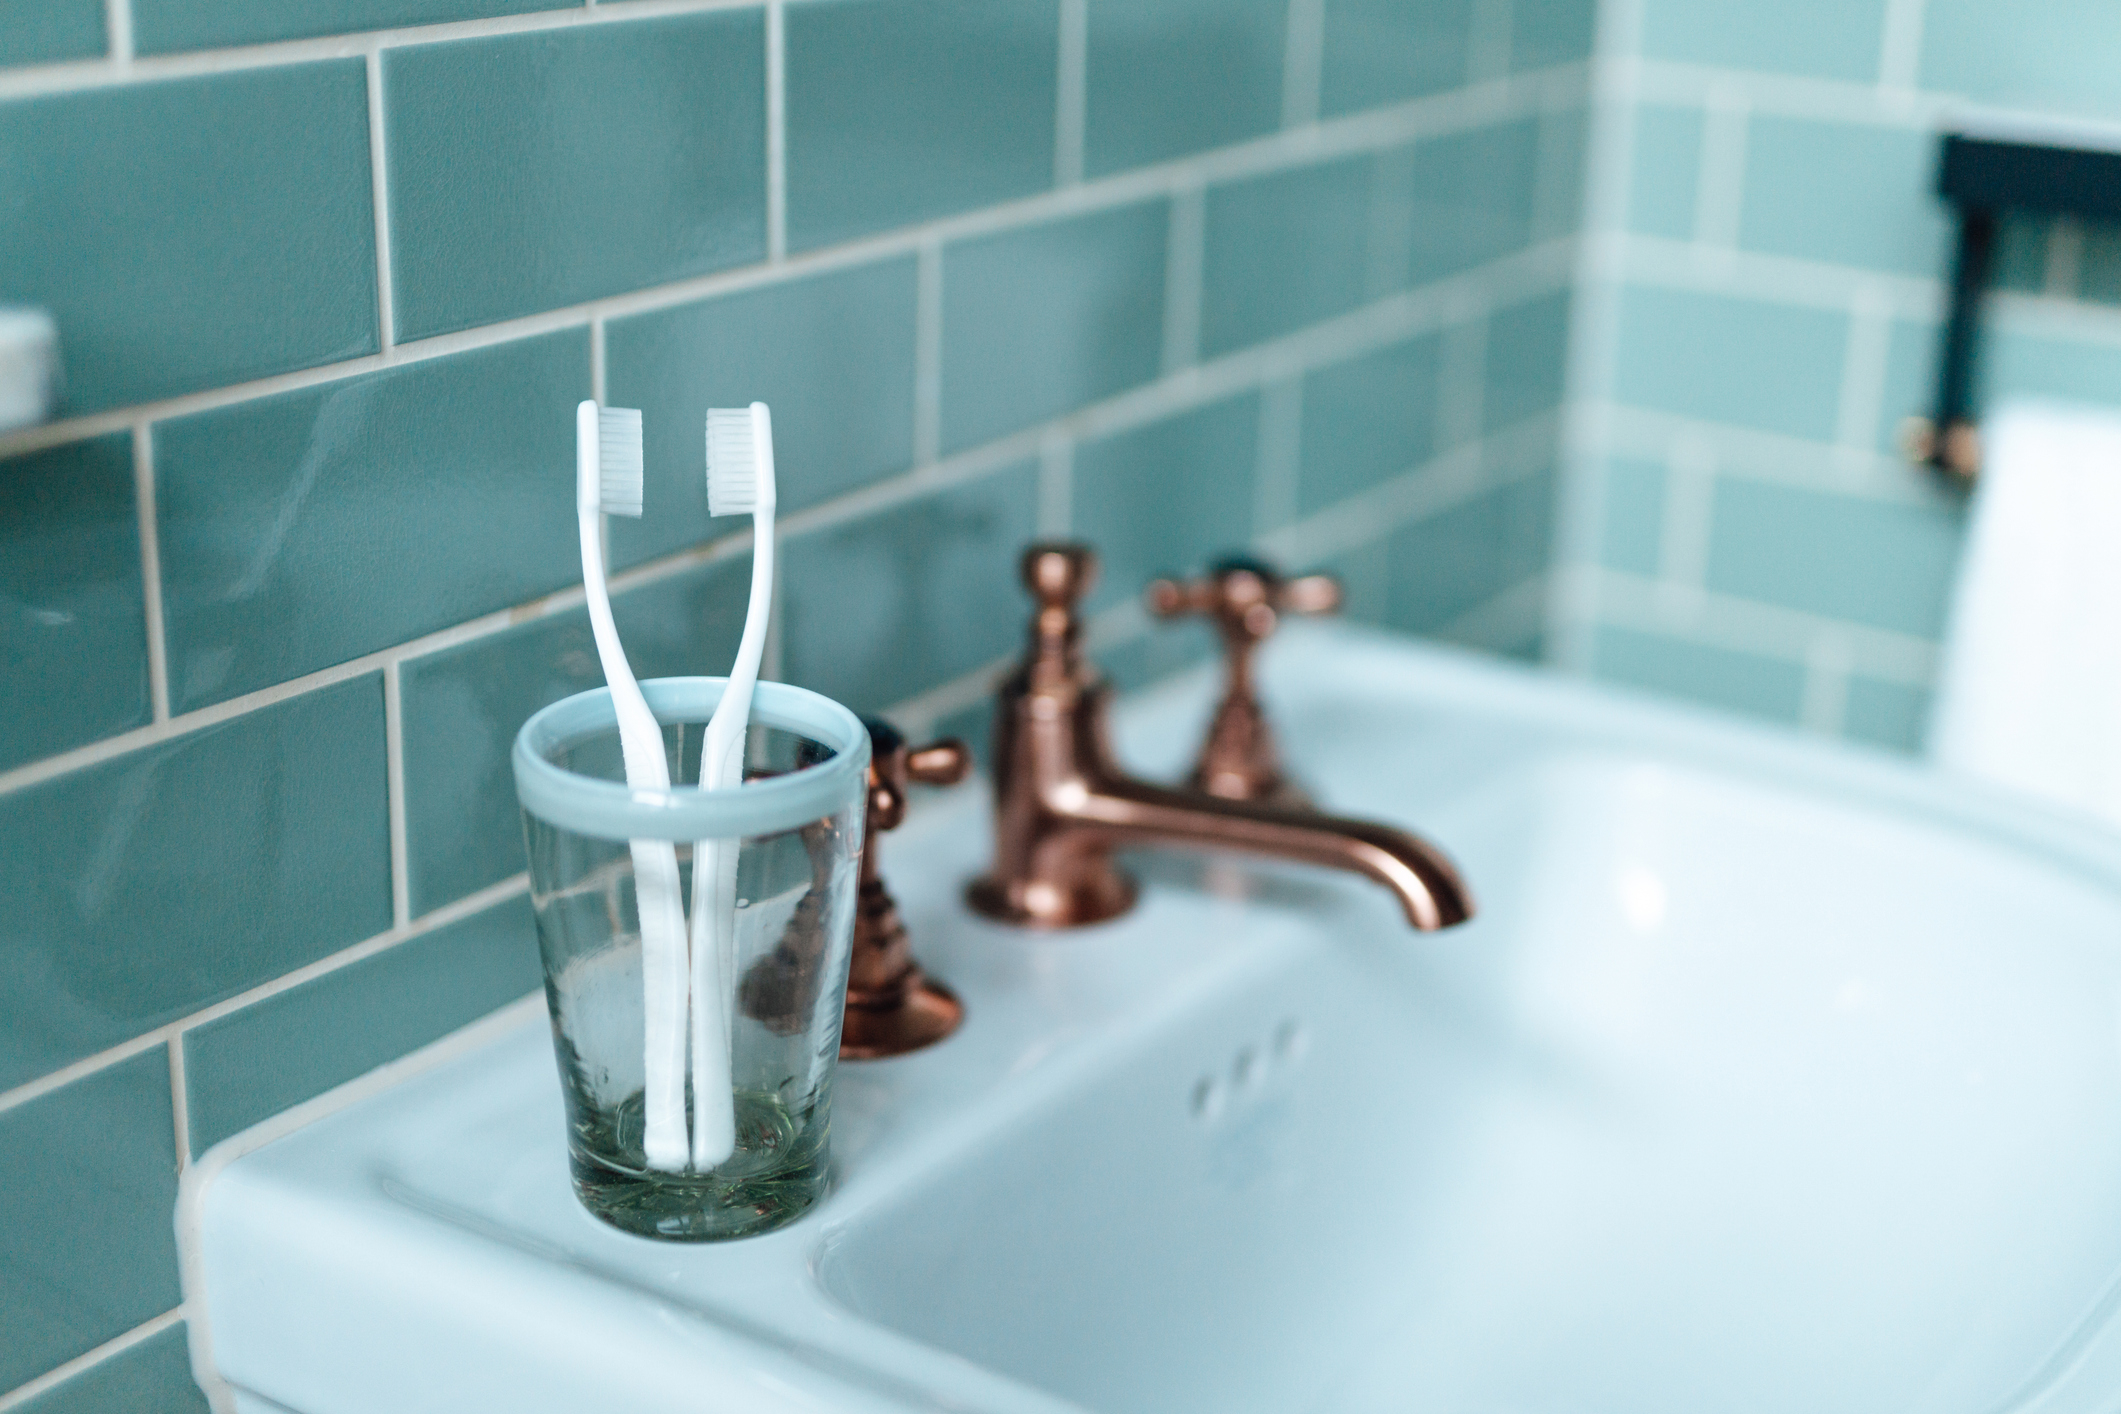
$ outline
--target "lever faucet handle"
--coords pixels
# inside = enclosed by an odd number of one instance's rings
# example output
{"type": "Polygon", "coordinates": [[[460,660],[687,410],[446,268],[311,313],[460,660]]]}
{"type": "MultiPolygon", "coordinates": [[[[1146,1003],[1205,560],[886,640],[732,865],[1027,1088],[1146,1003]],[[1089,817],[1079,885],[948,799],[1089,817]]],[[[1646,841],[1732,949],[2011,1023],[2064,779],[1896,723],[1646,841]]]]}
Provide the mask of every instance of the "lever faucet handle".
{"type": "Polygon", "coordinates": [[[1344,596],[1338,579],[1322,573],[1286,579],[1265,562],[1246,556],[1233,556],[1216,563],[1205,577],[1185,583],[1163,578],[1151,584],[1145,595],[1150,612],[1164,619],[1193,615],[1213,617],[1231,648],[1254,645],[1274,632],[1280,614],[1312,616],[1339,610],[1344,596]]]}
{"type": "Polygon", "coordinates": [[[903,823],[908,783],[947,785],[963,780],[971,766],[970,751],[961,740],[947,738],[914,748],[892,724],[880,718],[864,717],[872,745],[861,870],[840,1053],[844,1059],[869,1059],[901,1054],[933,1044],[952,1033],[962,1021],[964,1007],[951,992],[927,976],[912,957],[907,932],[876,865],[881,835],[903,823]]]}
{"type": "Polygon", "coordinates": [[[1270,566],[1254,558],[1237,556],[1219,561],[1205,577],[1188,582],[1157,580],[1146,591],[1147,606],[1158,618],[1170,619],[1198,614],[1214,619],[1226,648],[1226,689],[1189,782],[1190,787],[1221,798],[1298,806],[1309,804],[1302,791],[1282,774],[1273,737],[1253,688],[1251,662],[1254,649],[1276,629],[1281,614],[1316,615],[1337,611],[1344,596],[1337,578],[1321,574],[1285,579],[1270,566]]]}

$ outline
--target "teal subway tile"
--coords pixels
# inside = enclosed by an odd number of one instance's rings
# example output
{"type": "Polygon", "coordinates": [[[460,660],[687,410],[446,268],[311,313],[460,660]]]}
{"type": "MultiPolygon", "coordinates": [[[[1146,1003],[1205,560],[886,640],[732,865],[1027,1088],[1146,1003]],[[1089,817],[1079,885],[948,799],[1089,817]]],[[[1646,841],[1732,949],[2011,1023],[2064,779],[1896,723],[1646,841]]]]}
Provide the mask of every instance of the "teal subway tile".
{"type": "Polygon", "coordinates": [[[1628,230],[1678,240],[1692,239],[1695,227],[1703,127],[1702,110],[1644,104],[1633,110],[1634,136],[1629,175],[1628,230]]]}
{"type": "Polygon", "coordinates": [[[0,1113],[0,1298],[0,1389],[15,1387],[175,1307],[180,1299],[174,1233],[177,1161],[167,1049],[160,1045],[0,1113]]]}
{"type": "Polygon", "coordinates": [[[2078,295],[2084,299],[2106,304],[2121,303],[2121,225],[2102,223],[2088,223],[2083,230],[2078,276],[2078,295]]]}
{"type": "Polygon", "coordinates": [[[0,694],[9,706],[0,716],[0,770],[149,722],[145,616],[130,434],[118,433],[0,462],[0,694]]]}
{"type": "Polygon", "coordinates": [[[1928,689],[1856,676],[1848,681],[1842,731],[1847,738],[1913,753],[1921,752],[1927,728],[1931,698],[1928,689]]]}
{"type": "Polygon", "coordinates": [[[976,770],[991,770],[991,746],[995,707],[991,699],[983,699],[945,715],[935,722],[934,738],[953,737],[963,742],[971,751],[976,770]]]}
{"type": "Polygon", "coordinates": [[[1298,510],[1305,515],[1420,466],[1434,453],[1441,353],[1441,340],[1431,333],[1352,360],[1312,371],[1303,379],[1298,510]]]}
{"type": "Polygon", "coordinates": [[[383,52],[395,321],[400,340],[430,336],[698,275],[760,259],[765,253],[764,20],[759,10],[655,18],[390,49],[383,52]]]}
{"type": "Polygon", "coordinates": [[[135,48],[141,55],[224,47],[511,15],[561,7],[556,0],[323,0],[290,6],[277,0],[214,0],[209,5],[193,0],[132,0],[135,48]]]}
{"type": "Polygon", "coordinates": [[[165,742],[13,792],[0,800],[0,854],[11,866],[0,879],[0,1089],[9,1088],[153,1029],[388,928],[391,918],[382,675],[370,674],[192,731],[165,742]]]}
{"type": "Polygon", "coordinates": [[[23,1414],[104,1414],[121,1410],[145,1414],[208,1414],[209,1406],[193,1377],[185,1325],[181,1322],[91,1366],[18,1407],[23,1414]]]}
{"type": "Polygon", "coordinates": [[[2107,343],[2028,333],[1995,320],[1983,335],[1977,406],[1991,411],[2012,397],[2048,398],[2121,407],[2121,350],[2107,343]]]}
{"type": "Polygon", "coordinates": [[[1489,318],[1485,354],[1485,386],[1482,407],[1483,426],[1490,432],[1557,409],[1563,400],[1572,298],[1568,291],[1560,291],[1496,311],[1489,318]]]}
{"type": "Polygon", "coordinates": [[[788,7],[785,19],[787,233],[790,249],[807,249],[1036,193],[1054,183],[1059,0],[819,0],[788,7]]]}
{"type": "Polygon", "coordinates": [[[1595,0],[1512,0],[1510,15],[1510,68],[1516,73],[1586,60],[1593,52],[1598,5],[1595,0]]]}
{"type": "Polygon", "coordinates": [[[1026,462],[871,513],[866,517],[793,537],[784,546],[781,606],[786,680],[827,695],[860,712],[875,712],[990,663],[1017,649],[1028,609],[1016,570],[1020,551],[1034,534],[1037,491],[1037,466],[1026,462]]]}
{"type": "Polygon", "coordinates": [[[1692,0],[1646,0],[1640,22],[1641,52],[1649,58],[1873,84],[1878,80],[1883,45],[1885,0],[1784,0],[1774,5],[1721,5],[1692,0]]]}
{"type": "Polygon", "coordinates": [[[1920,87],[1962,95],[1985,103],[2039,110],[2111,116],[2121,113],[2121,94],[2113,77],[2121,68],[2121,17],[2106,0],[2043,0],[2039,3],[1999,7],[1991,0],[1927,0],[1921,27],[1920,87]]]}
{"type": "Polygon", "coordinates": [[[1251,539],[1259,416],[1258,395],[1245,394],[1077,446],[1073,460],[1071,534],[1098,548],[1102,569],[1085,607],[1090,613],[1135,597],[1156,577],[1192,575],[1226,554],[1245,551],[1251,539]]]}
{"type": "Polygon", "coordinates": [[[1207,193],[1200,341],[1202,355],[1212,356],[1278,336],[1356,308],[1365,297],[1374,158],[1363,155],[1214,186],[1207,193]]]}
{"type": "Polygon", "coordinates": [[[1340,616],[1350,621],[1382,625],[1388,620],[1389,546],[1386,540],[1381,537],[1305,565],[1283,567],[1299,573],[1328,573],[1339,579],[1343,595],[1340,616]]]}
{"type": "Polygon", "coordinates": [[[941,406],[941,442],[946,452],[984,442],[1154,379],[1161,361],[1168,205],[1155,201],[953,244],[943,254],[941,406]]]}
{"type": "Polygon", "coordinates": [[[527,894],[519,896],[276,994],[184,1033],[190,1147],[198,1155],[224,1138],[423,1046],[535,990],[542,979],[535,920],[527,894]]]}
{"type": "Polygon", "coordinates": [[[172,708],[183,712],[305,674],[580,582],[579,547],[573,503],[573,408],[589,391],[588,331],[572,329],[387,370],[157,424],[155,431],[159,525],[172,708]]]}
{"type": "Polygon", "coordinates": [[[105,51],[105,6],[101,0],[0,0],[0,66],[18,65],[100,57],[105,51]]]}
{"type": "Polygon", "coordinates": [[[1461,86],[1467,81],[1474,0],[1326,0],[1320,85],[1320,112],[1329,117],[1365,108],[1387,105],[1461,86]]]}
{"type": "Polygon", "coordinates": [[[1661,634],[1609,627],[1596,630],[1592,651],[1592,675],[1609,681],[1651,690],[1705,705],[1792,724],[1797,721],[1803,698],[1804,672],[1798,664],[1749,653],[1700,644],[1661,634]]]}
{"type": "Polygon", "coordinates": [[[1393,532],[1387,542],[1386,624],[1411,632],[1434,634],[1452,621],[1539,573],[1545,564],[1552,495],[1549,477],[1529,477],[1472,497],[1393,532]]]}
{"type": "Polygon", "coordinates": [[[1755,115],[1748,126],[1745,181],[1739,239],[1744,249],[1933,278],[1947,269],[1954,228],[1943,203],[1934,194],[1937,139],[1928,131],[1755,115]]]}
{"type": "Polygon", "coordinates": [[[1821,441],[1831,441],[1836,428],[1846,339],[1845,314],[1721,295],[1633,286],[1622,293],[1615,379],[1616,398],[1622,403],[1821,441]]]}
{"type": "Polygon", "coordinates": [[[1706,581],[1710,590],[1914,636],[1933,637],[1941,632],[1945,605],[1956,567],[1962,526],[1961,508],[1945,501],[1920,505],[1863,500],[1786,486],[1724,478],[1717,486],[1706,581]]]}
{"type": "Polygon", "coordinates": [[[703,428],[706,409],[765,401],[773,412],[778,509],[789,514],[908,468],[912,462],[916,281],[914,259],[905,257],[612,321],[606,331],[607,393],[612,404],[643,409],[649,516],[611,522],[612,561],[622,568],[740,528],[739,521],[710,522],[705,492],[703,428]]]}
{"type": "MultiPolygon", "coordinates": [[[[1936,410],[1936,359],[1940,350],[1941,326],[1930,320],[1894,320],[1890,330],[1884,382],[1881,395],[1881,414],[1875,436],[1875,451],[1898,457],[1900,425],[1909,416],[1931,417],[1936,410]]],[[[1977,351],[1977,379],[1981,364],[1977,351]]]]}
{"type": "Polygon", "coordinates": [[[1216,657],[1220,651],[1217,636],[1205,620],[1191,619],[1167,623],[1153,622],[1144,633],[1099,652],[1095,665],[1117,692],[1129,692],[1150,685],[1196,664],[1216,657]]]}
{"type": "Polygon", "coordinates": [[[1288,0],[1089,0],[1087,26],[1084,169],[1091,176],[1179,157],[1275,132],[1281,126],[1288,0]]]}
{"type": "Polygon", "coordinates": [[[1534,243],[1575,235],[1584,225],[1591,121],[1589,108],[1577,107],[1542,113],[1537,124],[1536,140],[1537,166],[1532,192],[1533,206],[1528,239],[1534,243]]]}
{"type": "Polygon", "coordinates": [[[1531,239],[1538,160],[1538,121],[1530,119],[1438,137],[1415,144],[1411,151],[1411,263],[1407,278],[1414,286],[1425,284],[1522,249],[1531,239]]]}
{"type": "Polygon", "coordinates": [[[1605,465],[1602,490],[1602,517],[1599,562],[1604,567],[1645,576],[1655,575],[1660,567],[1667,473],[1660,463],[1619,458],[1605,465]]]}
{"type": "MultiPolygon", "coordinates": [[[[409,899],[415,917],[523,871],[525,860],[510,755],[517,730],[534,712],[552,702],[605,684],[586,614],[579,610],[530,622],[463,645],[407,661],[400,669],[409,899]]],[[[640,677],[727,674],[748,604],[750,559],[744,555],[666,577],[614,596],[614,615],[631,665],[640,677]]]]}
{"type": "Polygon", "coordinates": [[[375,352],[378,346],[366,91],[362,60],[342,59],[107,87],[0,103],[0,231],[9,301],[48,307],[57,321],[67,380],[64,413],[79,414],[225,385],[375,352]]]}

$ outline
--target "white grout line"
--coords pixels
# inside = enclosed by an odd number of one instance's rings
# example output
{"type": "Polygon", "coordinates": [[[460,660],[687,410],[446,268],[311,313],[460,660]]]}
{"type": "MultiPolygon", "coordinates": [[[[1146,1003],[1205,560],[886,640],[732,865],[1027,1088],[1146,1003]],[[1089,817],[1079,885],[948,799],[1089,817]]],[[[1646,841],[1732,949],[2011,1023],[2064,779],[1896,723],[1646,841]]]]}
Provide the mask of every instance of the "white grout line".
{"type": "Polygon", "coordinates": [[[1018,663],[1018,655],[1013,652],[945,683],[941,684],[891,706],[880,714],[913,736],[927,735],[935,730],[934,723],[991,697],[1001,681],[1018,663]]]}
{"type": "Polygon", "coordinates": [[[365,58],[368,117],[368,139],[370,147],[378,335],[380,351],[387,353],[396,345],[389,190],[382,67],[382,54],[373,52],[365,58]]]}
{"type": "Polygon", "coordinates": [[[2073,216],[2059,215],[2049,224],[2046,240],[2046,259],[2043,274],[2043,295],[2057,299],[2074,299],[2078,297],[2084,244],[2085,229],[2083,223],[2073,216]]]}
{"type": "Polygon", "coordinates": [[[787,190],[786,143],[786,64],[785,9],[780,0],[770,0],[765,9],[766,79],[766,235],[768,263],[778,263],[786,259],[786,214],[787,190]]]}
{"type": "Polygon", "coordinates": [[[1925,19],[1926,0],[1887,0],[1883,23],[1879,84],[1885,90],[1912,94],[1918,83],[1922,41],[1925,19]]]}
{"type": "Polygon", "coordinates": [[[144,625],[152,723],[161,724],[170,719],[168,668],[151,426],[143,421],[132,429],[133,470],[144,607],[144,625]]]}
{"type": "Polygon", "coordinates": [[[1804,658],[1805,667],[1799,721],[1803,729],[1821,735],[1839,737],[1844,731],[1849,685],[1851,651],[1846,636],[1837,630],[1822,630],[1808,646],[1804,658]]]}
{"type": "Polygon", "coordinates": [[[1069,535],[1072,523],[1074,441],[1064,435],[1053,433],[1042,439],[1039,449],[1036,532],[1040,539],[1062,539],[1069,535]]]}
{"type": "Polygon", "coordinates": [[[169,1329],[184,1318],[184,1310],[180,1307],[166,1312],[0,1395],[0,1411],[15,1410],[28,1404],[89,1369],[169,1329]]]}
{"type": "Polygon", "coordinates": [[[180,1174],[189,1164],[191,1159],[189,1133],[187,1076],[183,1044],[181,1035],[171,1035],[167,1042],[167,1062],[170,1079],[177,1165],[180,1174]]]}
{"type": "MultiPolygon", "coordinates": [[[[1599,246],[1598,258],[1609,264],[1603,275],[1633,285],[1728,295],[1842,313],[1865,290],[1882,299],[1896,318],[1933,319],[1942,308],[1943,284],[1936,278],[1898,275],[1754,251],[1719,248],[1639,234],[1609,234],[1589,238],[1599,246]]],[[[2096,320],[2121,343],[2121,313],[2102,310],[2096,320]]],[[[2014,308],[2006,291],[1990,296],[2000,308],[2014,308]]],[[[2048,308],[2068,308],[2057,301],[2021,296],[2048,308]]]]}
{"type": "Polygon", "coordinates": [[[1255,538],[1293,522],[1299,514],[1303,376],[1293,375],[1267,383],[1260,398],[1252,525],[1255,538]]]}
{"type": "Polygon", "coordinates": [[[592,319],[653,311],[926,250],[939,245],[1151,200],[1189,186],[1202,186],[1405,143],[1415,138],[1471,129],[1538,113],[1552,94],[1576,84],[1581,65],[1571,65],[1473,89],[1450,92],[1195,156],[908,227],[790,258],[778,265],[762,262],[394,346],[385,352],[0,434],[0,459],[127,427],[140,420],[158,420],[231,405],[386,368],[584,326],[592,319]]]}
{"type": "Polygon", "coordinates": [[[383,665],[385,720],[387,816],[393,916],[393,927],[402,928],[410,922],[407,808],[404,759],[401,663],[393,661],[383,665]]]}
{"type": "Polygon", "coordinates": [[[1856,465],[1876,451],[1883,409],[1892,331],[1891,311],[1887,298],[1872,286],[1859,287],[1850,308],[1837,419],[1836,442],[1858,454],[1856,465]]]}
{"type": "Polygon", "coordinates": [[[1749,107],[1743,90],[1727,83],[1710,90],[1703,121],[1694,233],[1696,243],[1719,253],[1739,247],[1748,139],[1749,107]]]}
{"type": "Polygon", "coordinates": [[[1285,22],[1282,122],[1283,129],[1300,128],[1318,121],[1320,111],[1325,23],[1324,0],[1289,0],[1285,22]]]}
{"type": "Polygon", "coordinates": [[[1465,81],[1470,85],[1500,78],[1508,74],[1513,25],[1512,0],[1474,0],[1468,25],[1465,81]]]}
{"type": "Polygon", "coordinates": [[[1061,0],[1059,14],[1054,153],[1054,180],[1056,187],[1069,187],[1083,182],[1086,126],[1088,14],[1087,0],[1061,0]]]}
{"type": "Polygon", "coordinates": [[[1698,434],[1684,431],[1673,438],[1667,457],[1667,474],[1660,539],[1659,577],[1666,587],[1690,593],[1705,588],[1714,518],[1714,489],[1717,466],[1714,446],[1698,434]]]}
{"type": "Polygon", "coordinates": [[[107,46],[110,64],[122,73],[135,62],[135,39],[131,0],[105,0],[104,9],[107,46]]]}
{"type": "Polygon", "coordinates": [[[1718,91],[1734,94],[1755,114],[1921,131],[1933,130],[1944,112],[1963,106],[1963,100],[1954,94],[1883,89],[1875,84],[1773,74],[1756,70],[1718,68],[1712,65],[1648,59],[1637,56],[1611,65],[1618,89],[1629,101],[1671,106],[1707,106],[1718,91]]]}
{"type": "Polygon", "coordinates": [[[1586,399],[1578,405],[1603,423],[1602,445],[1607,454],[1663,461],[1677,438],[1696,437],[1713,448],[1719,475],[1900,504],[1934,505],[1953,494],[1937,485],[1934,478],[1895,455],[1761,432],[1753,429],[1699,421],[1678,414],[1586,399]]]}
{"type": "Polygon", "coordinates": [[[916,465],[933,461],[939,456],[940,443],[943,282],[942,243],[930,241],[919,248],[917,267],[913,448],[916,465]]]}
{"type": "Polygon", "coordinates": [[[1198,187],[1187,187],[1174,194],[1169,207],[1165,265],[1162,370],[1168,375],[1198,362],[1204,277],[1205,237],[1205,193],[1198,187]]]}

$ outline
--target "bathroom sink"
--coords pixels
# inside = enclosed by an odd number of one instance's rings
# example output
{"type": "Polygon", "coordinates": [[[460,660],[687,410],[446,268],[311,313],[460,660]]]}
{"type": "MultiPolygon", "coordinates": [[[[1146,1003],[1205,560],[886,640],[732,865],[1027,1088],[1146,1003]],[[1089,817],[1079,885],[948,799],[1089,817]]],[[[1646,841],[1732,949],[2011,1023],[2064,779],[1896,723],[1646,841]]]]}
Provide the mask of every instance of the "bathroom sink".
{"type": "MultiPolygon", "coordinates": [[[[976,921],[957,900],[988,848],[976,789],[934,801],[888,841],[883,862],[924,959],[968,1001],[964,1031],[933,1052],[841,1070],[834,1191],[787,1230],[722,1247],[658,1245],[599,1226],[569,1193],[550,1040],[536,1020],[240,1157],[208,1156],[187,1183],[202,1344],[244,1408],[318,1414],[429,1410],[1506,1411],[2094,1411],[2121,1398],[2121,1009],[2121,839],[1878,756],[1794,739],[1343,626],[1292,626],[1269,648],[1262,675],[1292,766],[1334,809],[1415,826],[1457,857],[1483,908],[1469,926],[1417,936],[1374,886],[1297,868],[1140,855],[1143,904],[1112,925],[1039,936],[976,921]]],[[[1129,701],[1117,716],[1122,754],[1144,771],[1179,772],[1212,696],[1205,672],[1129,701]]]]}

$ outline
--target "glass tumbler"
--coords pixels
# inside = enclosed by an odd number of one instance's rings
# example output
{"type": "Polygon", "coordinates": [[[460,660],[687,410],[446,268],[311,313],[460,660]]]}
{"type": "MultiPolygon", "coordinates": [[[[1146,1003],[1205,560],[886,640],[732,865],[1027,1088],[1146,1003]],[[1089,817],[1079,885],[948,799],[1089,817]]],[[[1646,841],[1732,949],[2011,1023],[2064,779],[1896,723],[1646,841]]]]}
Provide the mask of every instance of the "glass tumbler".
{"type": "MultiPolygon", "coordinates": [[[[564,1096],[573,1186],[590,1213],[625,1231],[670,1240],[718,1240],[766,1231],[794,1219],[821,1195],[827,1179],[829,1117],[848,967],[870,752],[869,735],[853,712],[830,700],[793,686],[760,682],[753,700],[741,787],[637,789],[626,784],[615,714],[606,688],[582,693],[537,712],[520,730],[513,754],[546,987],[564,1096]],[[725,958],[724,1006],[737,1145],[728,1159],[701,1172],[650,1167],[644,1151],[646,1003],[634,863],[635,848],[674,844],[687,916],[691,916],[691,861],[697,841],[737,841],[733,965],[725,958]]],[[[725,688],[724,679],[678,678],[640,684],[662,732],[673,781],[696,780],[703,730],[725,688]]],[[[688,1123],[694,1105],[688,1064],[683,1084],[688,1123]]]]}

